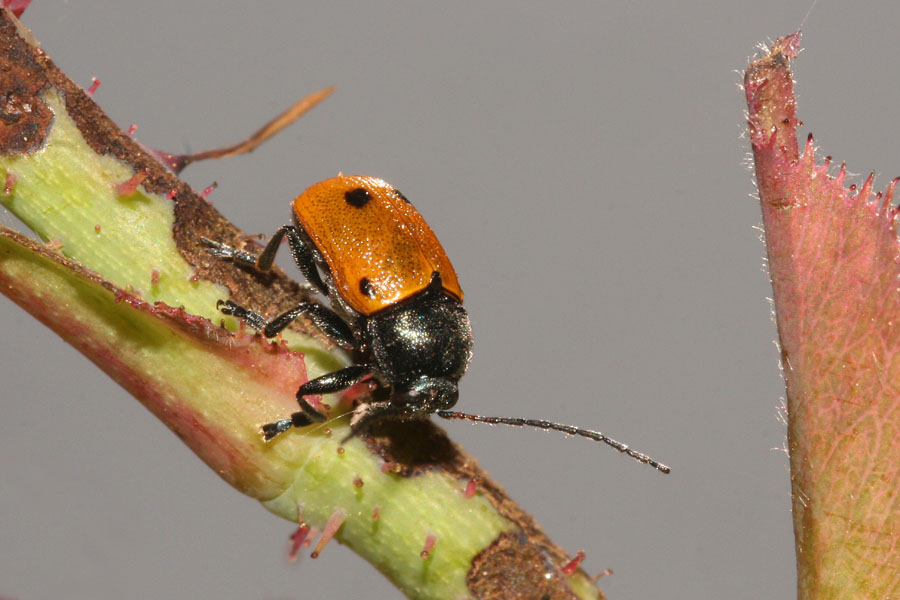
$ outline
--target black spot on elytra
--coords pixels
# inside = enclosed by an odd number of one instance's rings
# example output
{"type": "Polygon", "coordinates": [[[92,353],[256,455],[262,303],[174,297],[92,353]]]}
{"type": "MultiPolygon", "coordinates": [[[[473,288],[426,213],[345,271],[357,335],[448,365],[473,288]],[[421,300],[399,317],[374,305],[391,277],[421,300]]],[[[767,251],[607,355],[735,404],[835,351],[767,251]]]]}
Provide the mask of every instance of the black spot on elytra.
{"type": "Polygon", "coordinates": [[[397,196],[403,201],[408,204],[411,204],[407,197],[401,192],[398,189],[394,188],[394,191],[397,196]]]}
{"type": "Polygon", "coordinates": [[[361,208],[365,206],[371,198],[369,192],[363,188],[356,188],[345,193],[345,201],[350,205],[356,208],[361,208]]]}
{"type": "Polygon", "coordinates": [[[359,288],[361,293],[367,297],[371,298],[374,297],[374,289],[369,279],[364,277],[359,280],[359,288]]]}

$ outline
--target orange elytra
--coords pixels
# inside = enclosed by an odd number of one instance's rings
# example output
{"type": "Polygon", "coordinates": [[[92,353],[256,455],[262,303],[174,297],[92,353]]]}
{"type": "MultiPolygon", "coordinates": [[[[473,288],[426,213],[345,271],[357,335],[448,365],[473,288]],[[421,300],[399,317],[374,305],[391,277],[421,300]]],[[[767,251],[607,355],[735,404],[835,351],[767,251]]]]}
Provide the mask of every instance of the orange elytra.
{"type": "Polygon", "coordinates": [[[443,291],[460,302],[464,297],[455,272],[441,244],[424,219],[406,197],[385,181],[373,177],[340,175],[313,185],[292,202],[293,215],[327,264],[337,291],[347,304],[360,314],[368,316],[414,296],[428,287],[435,272],[440,273],[443,291]]]}

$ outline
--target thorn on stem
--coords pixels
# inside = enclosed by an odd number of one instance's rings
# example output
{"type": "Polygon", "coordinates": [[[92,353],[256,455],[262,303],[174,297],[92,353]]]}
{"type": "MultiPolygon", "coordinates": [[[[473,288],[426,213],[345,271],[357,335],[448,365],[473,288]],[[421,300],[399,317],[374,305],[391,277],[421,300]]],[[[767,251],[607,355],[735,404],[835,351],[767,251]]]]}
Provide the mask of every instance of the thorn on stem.
{"type": "Polygon", "coordinates": [[[317,558],[328,543],[332,539],[346,519],[347,515],[343,510],[338,508],[331,515],[328,520],[320,538],[310,556],[314,559],[317,558]]]}
{"type": "Polygon", "coordinates": [[[431,557],[431,553],[436,543],[437,539],[436,535],[430,532],[426,537],[425,543],[423,549],[420,554],[420,556],[424,561],[431,557]]]}
{"type": "Polygon", "coordinates": [[[480,478],[474,477],[468,481],[463,494],[464,498],[469,499],[473,498],[476,493],[478,485],[480,482],[480,478]]]}
{"type": "Polygon", "coordinates": [[[584,550],[579,550],[574,558],[573,558],[565,565],[561,569],[562,573],[567,576],[573,575],[577,570],[586,557],[584,550]]]}
{"type": "Polygon", "coordinates": [[[149,171],[141,171],[136,173],[127,180],[115,186],[115,192],[118,197],[126,197],[135,193],[138,187],[149,175],[149,171]]]}
{"type": "Polygon", "coordinates": [[[218,187],[218,183],[214,181],[201,192],[200,192],[199,196],[205,200],[207,200],[212,191],[218,187]]]}
{"type": "Polygon", "coordinates": [[[94,94],[101,84],[101,80],[95,77],[92,77],[92,82],[88,89],[84,91],[89,97],[93,97],[94,94]]]}
{"type": "Polygon", "coordinates": [[[304,523],[298,527],[290,537],[292,543],[288,558],[290,562],[295,562],[301,547],[307,539],[311,530],[310,526],[309,526],[304,523]]]}
{"type": "Polygon", "coordinates": [[[3,192],[4,195],[9,196],[11,195],[16,184],[18,180],[16,175],[9,171],[7,171],[5,177],[3,192]]]}

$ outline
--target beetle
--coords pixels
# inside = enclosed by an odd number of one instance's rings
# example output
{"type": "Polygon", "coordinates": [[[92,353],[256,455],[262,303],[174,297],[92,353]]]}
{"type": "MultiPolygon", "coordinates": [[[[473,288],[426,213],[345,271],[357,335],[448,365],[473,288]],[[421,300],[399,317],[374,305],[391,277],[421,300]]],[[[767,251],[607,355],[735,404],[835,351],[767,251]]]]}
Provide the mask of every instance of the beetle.
{"type": "Polygon", "coordinates": [[[380,178],[341,175],[313,185],[292,201],[292,224],[279,227],[259,256],[201,237],[210,254],[259,271],[269,271],[282,240],[286,237],[295,263],[309,284],[330,302],[330,308],[315,301],[304,301],[270,320],[228,299],[217,303],[220,312],[243,320],[267,338],[275,337],[300,315],[309,319],[324,335],[359,358],[356,363],[301,384],[296,394],[300,410],[286,418],[261,426],[266,442],[293,427],[301,428],[326,419],[306,398],[344,390],[371,376],[386,398],[359,404],[351,419],[349,437],[365,432],[371,424],[384,419],[409,420],[435,414],[443,418],[550,429],[602,442],[667,474],[670,468],[600,433],[542,420],[483,416],[452,411],[459,397],[458,385],[472,357],[473,336],[458,277],[438,239],[419,212],[401,192],[380,178]]]}

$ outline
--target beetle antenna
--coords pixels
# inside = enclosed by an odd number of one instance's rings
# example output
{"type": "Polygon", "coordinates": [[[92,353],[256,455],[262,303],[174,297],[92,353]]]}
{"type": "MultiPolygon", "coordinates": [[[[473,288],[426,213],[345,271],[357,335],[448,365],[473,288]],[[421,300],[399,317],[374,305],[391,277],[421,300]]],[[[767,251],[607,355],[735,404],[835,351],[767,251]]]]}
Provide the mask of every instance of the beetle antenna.
{"type": "Polygon", "coordinates": [[[670,473],[670,468],[645,454],[635,451],[625,444],[608,437],[599,432],[544,420],[502,417],[489,417],[454,411],[440,410],[435,412],[440,417],[450,420],[456,419],[489,424],[498,424],[522,427],[528,426],[546,430],[551,430],[582,437],[604,443],[642,463],[649,465],[666,474],[670,473]]]}

